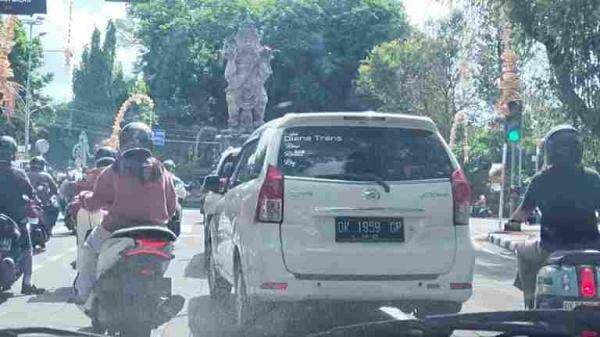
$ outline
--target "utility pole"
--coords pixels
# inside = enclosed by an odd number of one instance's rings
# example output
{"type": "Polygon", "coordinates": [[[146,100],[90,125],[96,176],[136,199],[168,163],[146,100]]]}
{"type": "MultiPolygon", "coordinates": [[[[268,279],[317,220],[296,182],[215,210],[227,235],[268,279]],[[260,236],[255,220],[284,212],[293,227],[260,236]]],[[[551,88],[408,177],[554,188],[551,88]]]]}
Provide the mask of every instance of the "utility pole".
{"type": "MultiPolygon", "coordinates": [[[[522,138],[522,118],[523,104],[520,93],[520,80],[517,68],[517,55],[512,49],[512,39],[511,41],[512,28],[510,22],[506,21],[502,26],[500,33],[502,51],[500,56],[501,64],[501,73],[499,81],[500,93],[500,98],[498,102],[497,107],[504,125],[505,138],[505,142],[503,150],[503,164],[506,169],[506,151],[508,151],[508,144],[510,144],[510,168],[509,193],[509,211],[511,215],[514,211],[519,198],[515,196],[520,186],[520,169],[521,159],[520,150],[522,138]],[[520,166],[517,172],[517,163],[520,166]]],[[[510,230],[520,230],[512,227],[510,230]]],[[[502,199],[501,206],[503,206],[504,201],[502,199]]]]}
{"type": "Polygon", "coordinates": [[[498,211],[499,223],[499,227],[501,231],[503,228],[503,223],[502,223],[504,215],[504,208],[505,188],[506,166],[508,146],[506,142],[503,144],[502,159],[501,185],[500,194],[499,207],[498,211]]]}

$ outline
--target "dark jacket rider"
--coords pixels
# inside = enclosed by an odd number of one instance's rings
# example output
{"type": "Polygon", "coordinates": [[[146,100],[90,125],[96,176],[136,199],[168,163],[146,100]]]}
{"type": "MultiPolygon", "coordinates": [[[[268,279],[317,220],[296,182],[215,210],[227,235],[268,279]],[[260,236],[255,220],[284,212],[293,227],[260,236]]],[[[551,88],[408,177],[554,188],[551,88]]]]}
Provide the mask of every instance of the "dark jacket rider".
{"type": "Polygon", "coordinates": [[[598,232],[596,210],[600,209],[600,175],[594,170],[582,166],[583,145],[580,133],[576,128],[568,125],[562,125],[552,129],[545,137],[544,144],[546,155],[546,168],[534,176],[519,208],[513,213],[511,222],[524,222],[532,211],[537,207],[542,211],[540,240],[521,244],[517,250],[519,269],[518,277],[515,285],[523,290],[526,306],[532,306],[537,273],[550,253],[555,250],[595,243],[600,236],[598,232]]]}
{"type": "Polygon", "coordinates": [[[32,261],[33,257],[30,234],[26,222],[26,217],[25,213],[26,205],[26,200],[24,196],[31,199],[35,198],[33,189],[25,172],[11,165],[16,158],[17,144],[13,138],[8,136],[0,136],[0,187],[0,214],[4,214],[9,217],[18,224],[21,233],[19,241],[23,248],[23,252],[24,256],[21,260],[23,272],[23,278],[21,292],[26,295],[43,293],[44,289],[38,288],[31,283],[32,273],[32,261]]]}

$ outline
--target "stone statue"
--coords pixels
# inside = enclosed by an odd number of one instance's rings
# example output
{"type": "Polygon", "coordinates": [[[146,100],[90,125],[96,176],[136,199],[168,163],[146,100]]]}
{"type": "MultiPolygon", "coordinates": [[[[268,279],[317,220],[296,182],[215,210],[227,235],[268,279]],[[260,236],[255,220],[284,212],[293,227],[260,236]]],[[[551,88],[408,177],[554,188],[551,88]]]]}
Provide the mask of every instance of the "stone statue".
{"type": "Polygon", "coordinates": [[[272,58],[272,50],[265,46],[261,46],[256,28],[253,23],[247,23],[239,29],[235,36],[226,39],[223,52],[227,62],[225,72],[225,77],[228,83],[226,90],[226,98],[228,106],[228,128],[242,132],[249,132],[263,124],[265,109],[268,99],[265,87],[265,82],[272,73],[270,62],[272,58]]]}

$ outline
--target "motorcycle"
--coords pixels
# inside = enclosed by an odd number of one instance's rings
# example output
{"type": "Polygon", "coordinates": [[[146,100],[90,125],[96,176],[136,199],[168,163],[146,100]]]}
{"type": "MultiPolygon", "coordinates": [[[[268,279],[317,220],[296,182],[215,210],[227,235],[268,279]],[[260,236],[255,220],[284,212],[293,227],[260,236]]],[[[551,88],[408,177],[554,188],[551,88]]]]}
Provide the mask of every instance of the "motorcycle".
{"type": "Polygon", "coordinates": [[[181,231],[182,209],[182,205],[189,192],[190,186],[183,183],[183,181],[177,179],[174,181],[175,185],[174,186],[178,201],[178,204],[175,213],[168,223],[167,227],[176,234],[177,238],[179,236],[181,231]]]}
{"type": "Polygon", "coordinates": [[[48,232],[51,233],[53,228],[57,221],[60,211],[60,207],[57,195],[52,195],[48,186],[44,185],[38,185],[35,190],[36,190],[36,194],[41,202],[40,207],[41,205],[42,215],[44,219],[44,222],[47,226],[48,232]]]}
{"type": "Polygon", "coordinates": [[[492,213],[489,207],[483,206],[473,206],[472,208],[471,215],[472,217],[485,218],[492,216],[492,213]]]}
{"type": "Polygon", "coordinates": [[[4,291],[9,290],[14,283],[20,278],[23,273],[21,266],[21,259],[23,258],[22,249],[18,243],[22,234],[17,224],[9,217],[3,214],[0,214],[0,291],[4,291]]]}
{"type": "Polygon", "coordinates": [[[45,222],[42,209],[39,201],[26,198],[26,212],[27,222],[30,227],[31,243],[34,248],[38,247],[45,248],[46,243],[50,240],[50,233],[49,226],[45,222]]]}
{"type": "Polygon", "coordinates": [[[534,303],[525,303],[529,309],[546,309],[579,310],[587,308],[595,308],[600,309],[599,285],[600,267],[600,251],[593,249],[578,249],[576,250],[564,250],[553,252],[547,259],[544,265],[537,273],[534,303]]]}
{"type": "Polygon", "coordinates": [[[175,235],[170,229],[153,226],[140,226],[115,231],[112,235],[102,246],[97,265],[97,280],[85,305],[84,311],[91,319],[94,332],[103,333],[107,331],[112,334],[129,337],[150,337],[151,330],[158,327],[177,314],[183,305],[183,297],[171,294],[171,278],[163,277],[173,256],[173,243],[176,239],[175,235]],[[178,310],[173,314],[170,310],[166,321],[161,314],[166,306],[170,308],[174,301],[178,310]]]}

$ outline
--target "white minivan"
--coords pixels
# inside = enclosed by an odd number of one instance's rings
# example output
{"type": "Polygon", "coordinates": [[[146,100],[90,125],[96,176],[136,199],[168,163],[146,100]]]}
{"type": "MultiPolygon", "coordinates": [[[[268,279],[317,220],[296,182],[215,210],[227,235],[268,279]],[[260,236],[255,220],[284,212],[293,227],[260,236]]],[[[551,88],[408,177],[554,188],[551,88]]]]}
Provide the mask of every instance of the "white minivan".
{"type": "Polygon", "coordinates": [[[472,293],[474,252],[469,232],[470,187],[461,169],[431,119],[400,114],[357,112],[353,113],[314,113],[288,114],[264,125],[253,133],[244,145],[227,190],[209,224],[207,254],[209,258],[209,281],[211,296],[218,298],[235,295],[237,322],[244,327],[266,303],[326,300],[363,301],[387,303],[414,310],[419,314],[458,312],[472,293]]]}

